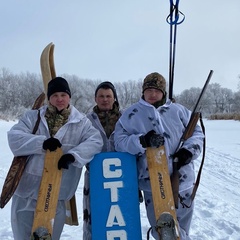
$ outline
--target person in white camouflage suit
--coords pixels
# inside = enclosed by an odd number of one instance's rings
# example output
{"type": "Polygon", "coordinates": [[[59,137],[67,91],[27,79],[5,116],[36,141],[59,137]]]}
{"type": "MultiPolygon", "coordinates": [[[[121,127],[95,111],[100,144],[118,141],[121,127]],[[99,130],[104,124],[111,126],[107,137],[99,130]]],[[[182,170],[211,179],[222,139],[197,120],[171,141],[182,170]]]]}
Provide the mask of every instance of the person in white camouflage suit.
{"type": "Polygon", "coordinates": [[[137,156],[139,187],[143,192],[148,219],[152,228],[152,234],[155,239],[159,239],[158,234],[155,229],[156,221],[153,202],[146,156],[146,147],[158,147],[164,144],[169,168],[169,174],[171,175],[173,171],[173,158],[177,157],[179,160],[178,165],[180,182],[179,191],[182,200],[179,204],[177,211],[177,216],[180,229],[180,234],[181,240],[190,240],[189,232],[193,211],[193,203],[189,209],[181,204],[182,201],[189,206],[191,202],[191,195],[193,188],[195,179],[194,172],[194,160],[197,159],[201,152],[204,136],[201,128],[197,125],[191,137],[185,141],[179,151],[175,153],[183,133],[190,119],[191,113],[188,109],[181,105],[170,100],[166,100],[166,81],[164,77],[155,71],[145,77],[142,88],[142,98],[136,103],[126,109],[115,126],[115,134],[114,139],[116,151],[127,152],[137,156]]]}
{"type": "Polygon", "coordinates": [[[38,110],[29,110],[22,116],[17,124],[12,127],[8,133],[8,139],[10,148],[15,156],[29,156],[27,165],[22,176],[18,186],[12,198],[11,219],[13,234],[15,240],[25,240],[30,239],[34,216],[44,165],[44,161],[46,150],[55,151],[57,147],[61,147],[63,154],[58,163],[56,170],[63,169],[57,208],[53,226],[52,240],[59,240],[64,226],[66,215],[65,201],[70,200],[75,193],[79,182],[83,166],[91,161],[96,153],[101,152],[103,144],[102,138],[98,130],[92,126],[91,121],[83,114],[78,111],[74,106],[70,105],[71,93],[68,83],[64,78],[57,77],[49,81],[47,95],[49,102],[39,109],[40,117],[39,125],[36,133],[32,134],[33,129],[38,117],[38,110]]]}
{"type": "MultiPolygon", "coordinates": [[[[90,120],[95,128],[97,128],[100,132],[104,143],[103,147],[102,152],[106,152],[115,151],[114,144],[114,133],[115,125],[121,115],[121,113],[119,109],[119,105],[116,90],[114,86],[111,82],[106,81],[99,84],[95,91],[95,101],[97,105],[94,107],[92,112],[87,115],[90,120]]],[[[91,233],[91,211],[90,206],[89,173],[89,169],[87,166],[84,176],[83,204],[83,213],[84,217],[83,226],[83,240],[92,240],[91,233]]]]}

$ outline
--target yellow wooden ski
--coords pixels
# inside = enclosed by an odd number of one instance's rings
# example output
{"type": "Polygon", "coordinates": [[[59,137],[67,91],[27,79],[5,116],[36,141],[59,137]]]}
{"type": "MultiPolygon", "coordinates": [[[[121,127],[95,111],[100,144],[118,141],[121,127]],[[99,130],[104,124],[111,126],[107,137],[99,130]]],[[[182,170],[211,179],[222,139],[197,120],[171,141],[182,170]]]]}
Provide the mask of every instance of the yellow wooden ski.
{"type": "MultiPolygon", "coordinates": [[[[53,225],[56,212],[57,205],[60,187],[61,183],[62,171],[57,169],[58,161],[62,154],[62,150],[59,148],[54,152],[47,151],[45,158],[44,167],[41,184],[39,192],[32,230],[32,239],[51,239],[53,225]],[[47,204],[51,207],[46,211],[46,204],[47,204]],[[45,236],[41,238],[40,236],[45,236]],[[51,195],[51,198],[48,197],[51,195]]],[[[40,63],[44,88],[45,96],[47,96],[47,90],[48,82],[52,79],[56,77],[56,74],[54,62],[54,43],[49,43],[42,52],[40,59],[40,63]]],[[[66,218],[65,223],[69,225],[78,225],[77,211],[75,195],[74,195],[71,200],[66,202],[66,218]]]]}
{"type": "Polygon", "coordinates": [[[180,240],[177,220],[174,200],[172,191],[171,182],[169,174],[168,164],[165,152],[165,148],[166,147],[162,146],[158,148],[147,148],[146,155],[147,155],[148,167],[150,178],[152,192],[154,205],[154,209],[156,218],[156,224],[157,230],[159,234],[160,240],[180,240]]]}
{"type": "Polygon", "coordinates": [[[42,52],[40,59],[40,63],[42,75],[44,87],[45,95],[47,92],[47,90],[48,82],[52,79],[56,77],[56,74],[54,62],[54,45],[53,43],[49,43],[44,49],[42,52]]]}
{"type": "MultiPolygon", "coordinates": [[[[40,186],[39,191],[32,229],[31,239],[52,239],[52,235],[54,220],[56,213],[56,211],[61,182],[62,174],[62,170],[58,170],[58,161],[62,155],[62,151],[60,147],[56,149],[58,150],[51,152],[47,149],[44,162],[44,167],[40,186]]],[[[53,55],[54,46],[51,42],[43,51],[41,55],[40,62],[44,87],[45,94],[46,96],[48,83],[52,78],[56,77],[53,55]]]]}
{"type": "Polygon", "coordinates": [[[35,212],[33,225],[32,230],[32,239],[51,239],[54,221],[57,206],[60,187],[62,174],[62,170],[58,170],[58,161],[62,155],[62,151],[59,147],[56,151],[51,152],[47,149],[41,183],[35,212]]]}

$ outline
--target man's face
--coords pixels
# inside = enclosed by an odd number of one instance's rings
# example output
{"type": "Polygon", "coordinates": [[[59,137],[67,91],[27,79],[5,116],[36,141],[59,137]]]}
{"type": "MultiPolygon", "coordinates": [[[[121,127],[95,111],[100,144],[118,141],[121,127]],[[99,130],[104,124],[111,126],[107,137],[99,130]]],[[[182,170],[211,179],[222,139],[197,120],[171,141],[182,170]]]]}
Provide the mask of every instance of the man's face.
{"type": "Polygon", "coordinates": [[[50,104],[54,106],[59,110],[57,111],[60,111],[68,107],[68,106],[70,102],[70,97],[67,93],[63,92],[57,92],[53,94],[52,94],[49,99],[50,104]]]}
{"type": "Polygon", "coordinates": [[[150,89],[146,89],[143,94],[144,96],[145,101],[151,104],[153,104],[161,100],[162,100],[163,96],[163,92],[160,90],[152,88],[148,88],[150,89]]]}
{"type": "Polygon", "coordinates": [[[98,108],[102,111],[108,111],[112,109],[115,101],[113,91],[110,89],[108,89],[100,88],[97,92],[95,99],[95,101],[97,104],[98,108]]]}

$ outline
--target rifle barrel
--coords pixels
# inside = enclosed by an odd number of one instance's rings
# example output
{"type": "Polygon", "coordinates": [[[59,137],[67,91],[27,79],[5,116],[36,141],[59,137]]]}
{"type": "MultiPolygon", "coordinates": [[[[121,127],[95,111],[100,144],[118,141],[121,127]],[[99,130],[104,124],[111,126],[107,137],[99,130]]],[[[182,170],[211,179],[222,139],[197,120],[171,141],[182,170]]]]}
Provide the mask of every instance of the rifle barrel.
{"type": "Polygon", "coordinates": [[[207,89],[207,86],[212,76],[213,72],[213,70],[210,70],[210,72],[206,81],[199,97],[193,111],[191,112],[194,113],[195,113],[198,106],[202,98],[203,94],[204,94],[206,89],[207,89]]]}

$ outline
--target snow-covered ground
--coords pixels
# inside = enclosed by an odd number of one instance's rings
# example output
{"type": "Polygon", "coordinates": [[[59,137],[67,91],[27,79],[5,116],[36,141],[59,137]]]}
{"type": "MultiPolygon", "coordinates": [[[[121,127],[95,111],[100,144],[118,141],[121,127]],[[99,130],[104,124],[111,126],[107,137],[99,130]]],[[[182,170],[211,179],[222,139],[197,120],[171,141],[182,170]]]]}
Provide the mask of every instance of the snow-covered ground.
{"type": "MultiPolygon", "coordinates": [[[[200,185],[196,196],[194,217],[192,223],[191,234],[192,240],[240,240],[240,209],[238,205],[240,201],[240,135],[240,122],[228,120],[226,121],[221,120],[211,121],[205,120],[206,136],[207,142],[206,157],[200,185]]],[[[6,133],[15,122],[10,122],[0,121],[0,191],[2,186],[13,156],[8,147],[6,133]]],[[[82,191],[83,181],[82,177],[76,193],[77,202],[78,206],[79,226],[65,226],[61,239],[64,240],[77,240],[82,239],[82,191]]],[[[13,236],[11,231],[10,216],[11,201],[4,208],[0,210],[0,240],[12,240],[13,236]]],[[[141,219],[143,240],[146,240],[146,234],[149,227],[143,203],[141,206],[141,219]]],[[[198,170],[199,163],[195,165],[198,170]]]]}

